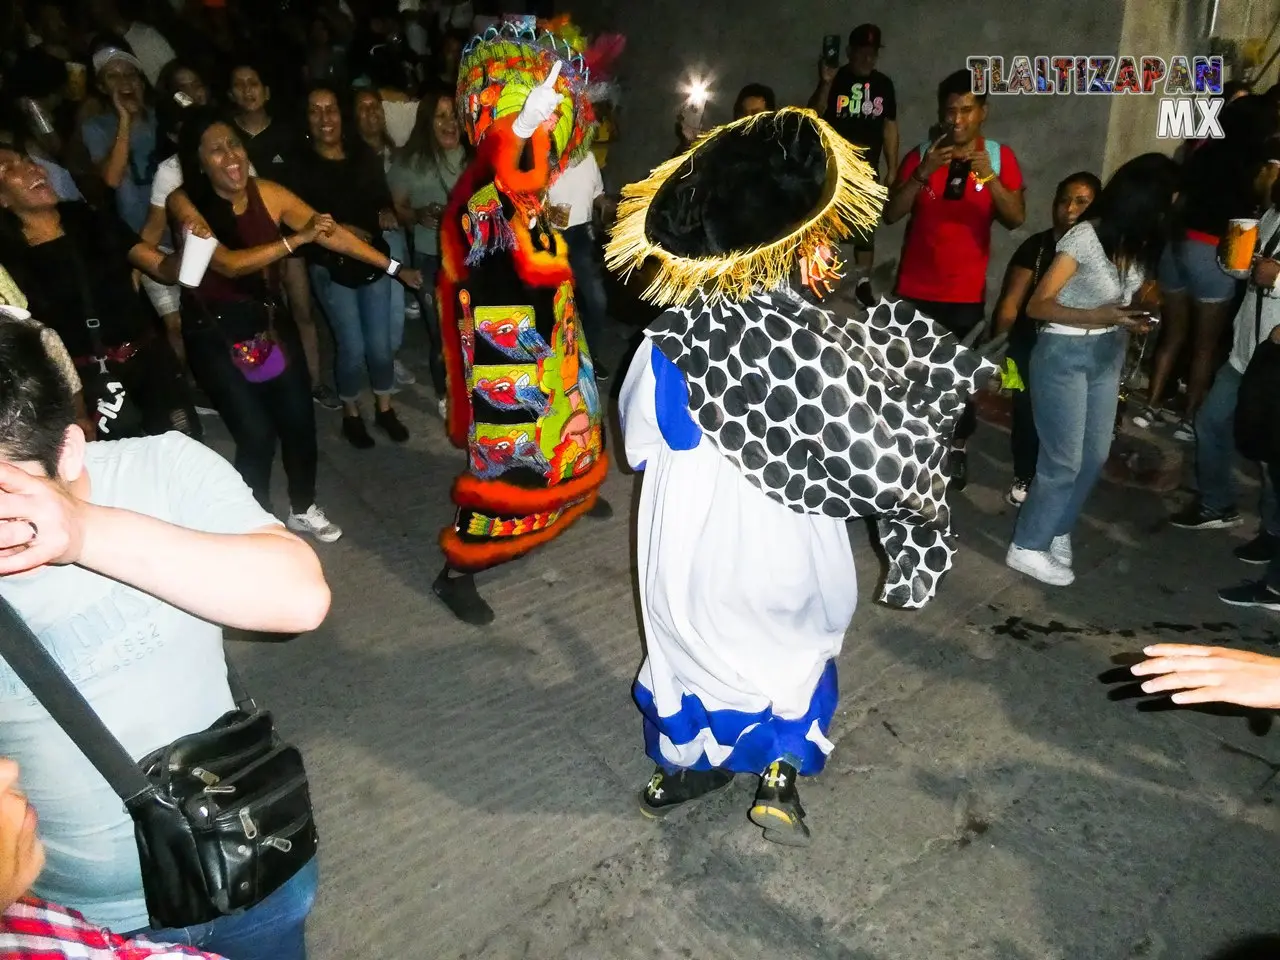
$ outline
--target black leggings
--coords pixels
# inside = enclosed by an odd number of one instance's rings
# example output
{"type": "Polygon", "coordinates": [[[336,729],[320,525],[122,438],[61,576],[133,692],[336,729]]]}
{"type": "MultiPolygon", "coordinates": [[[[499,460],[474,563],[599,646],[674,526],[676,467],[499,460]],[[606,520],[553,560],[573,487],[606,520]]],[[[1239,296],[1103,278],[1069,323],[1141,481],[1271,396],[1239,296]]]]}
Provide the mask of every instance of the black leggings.
{"type": "Polygon", "coordinates": [[[277,332],[288,362],[285,372],[268,382],[250,383],[232,361],[228,341],[216,330],[207,326],[182,331],[189,365],[202,389],[207,393],[236,442],[234,465],[261,505],[268,510],[270,477],[278,437],[292,512],[302,513],[314,503],[318,458],[315,416],[309,376],[298,337],[291,325],[281,324],[277,332]]]}
{"type": "Polygon", "coordinates": [[[1035,475],[1039,449],[1039,439],[1035,424],[1030,393],[1031,373],[1031,353],[1034,346],[1034,338],[1023,338],[1015,339],[1011,336],[1007,354],[1015,363],[1026,388],[1012,393],[1011,447],[1014,477],[1029,482],[1035,475]]]}

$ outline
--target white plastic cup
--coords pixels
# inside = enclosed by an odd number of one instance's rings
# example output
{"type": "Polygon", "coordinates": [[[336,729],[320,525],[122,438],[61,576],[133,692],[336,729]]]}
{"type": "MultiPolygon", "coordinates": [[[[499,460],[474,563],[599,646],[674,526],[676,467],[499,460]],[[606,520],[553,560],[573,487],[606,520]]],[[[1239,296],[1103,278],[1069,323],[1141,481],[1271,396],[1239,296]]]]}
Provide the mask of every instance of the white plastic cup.
{"type": "Polygon", "coordinates": [[[188,230],[185,235],[179,273],[179,284],[189,288],[195,288],[199,286],[207,270],[218,243],[216,237],[205,238],[194,235],[188,230]]]}

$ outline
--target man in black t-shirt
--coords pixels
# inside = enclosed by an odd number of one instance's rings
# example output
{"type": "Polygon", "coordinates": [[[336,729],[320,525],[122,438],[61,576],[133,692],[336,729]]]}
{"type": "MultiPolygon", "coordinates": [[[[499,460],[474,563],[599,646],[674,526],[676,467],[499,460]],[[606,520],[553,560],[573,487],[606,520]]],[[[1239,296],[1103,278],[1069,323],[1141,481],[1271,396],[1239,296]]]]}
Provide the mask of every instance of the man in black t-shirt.
{"type": "MultiPolygon", "coordinates": [[[[882,43],[880,29],[872,24],[861,24],[850,33],[848,51],[849,61],[843,68],[824,62],[820,64],[820,82],[809,102],[810,108],[818,112],[847,140],[866,149],[865,160],[879,173],[882,152],[891,176],[899,167],[899,137],[894,86],[889,77],[875,69],[882,43]]],[[[851,278],[858,298],[868,308],[874,304],[869,278],[874,256],[873,234],[869,231],[852,239],[854,267],[851,278]]]]}

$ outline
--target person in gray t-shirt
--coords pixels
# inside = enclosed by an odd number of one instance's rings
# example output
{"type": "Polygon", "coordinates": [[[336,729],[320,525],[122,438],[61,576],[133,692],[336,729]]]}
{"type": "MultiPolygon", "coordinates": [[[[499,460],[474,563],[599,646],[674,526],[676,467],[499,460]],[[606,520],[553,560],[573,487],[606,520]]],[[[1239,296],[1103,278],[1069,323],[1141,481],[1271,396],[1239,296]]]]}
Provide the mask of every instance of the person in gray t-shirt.
{"type": "Polygon", "coordinates": [[[1162,249],[1180,172],[1171,158],[1153,152],[1122,165],[1080,219],[1058,242],[1056,255],[1028,302],[1026,314],[1044,324],[1032,353],[1031,398],[1041,444],[1036,475],[1020,512],[1006,562],[1010,567],[1051,585],[1065,586],[1073,582],[1071,533],[1109,455],[1118,403],[1119,381],[1130,329],[1145,329],[1150,318],[1132,303],[1145,277],[1150,275],[1162,249]]]}
{"type": "MultiPolygon", "coordinates": [[[[43,349],[39,332],[21,324],[0,324],[0,563],[0,593],[26,621],[115,736],[135,758],[208,726],[235,706],[226,677],[221,624],[243,629],[294,633],[315,629],[327,613],[331,596],[314,552],[261,508],[234,468],[220,456],[181,434],[88,444],[75,422],[70,391],[43,349]]],[[[30,800],[39,812],[48,860],[34,893],[80,911],[92,921],[125,933],[149,926],[132,823],[113,791],[6,664],[0,663],[0,754],[19,761],[30,800]]],[[[301,944],[303,915],[291,930],[301,944]]],[[[312,871],[301,882],[315,883],[312,871]]]]}

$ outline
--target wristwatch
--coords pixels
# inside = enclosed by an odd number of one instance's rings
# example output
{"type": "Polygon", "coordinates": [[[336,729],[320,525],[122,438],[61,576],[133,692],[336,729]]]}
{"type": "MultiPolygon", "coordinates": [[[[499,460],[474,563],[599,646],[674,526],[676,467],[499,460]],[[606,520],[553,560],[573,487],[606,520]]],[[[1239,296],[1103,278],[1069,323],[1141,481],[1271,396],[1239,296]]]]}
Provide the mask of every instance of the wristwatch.
{"type": "Polygon", "coordinates": [[[385,273],[389,276],[393,278],[397,277],[402,268],[402,264],[398,261],[392,258],[386,268],[385,273]]]}

